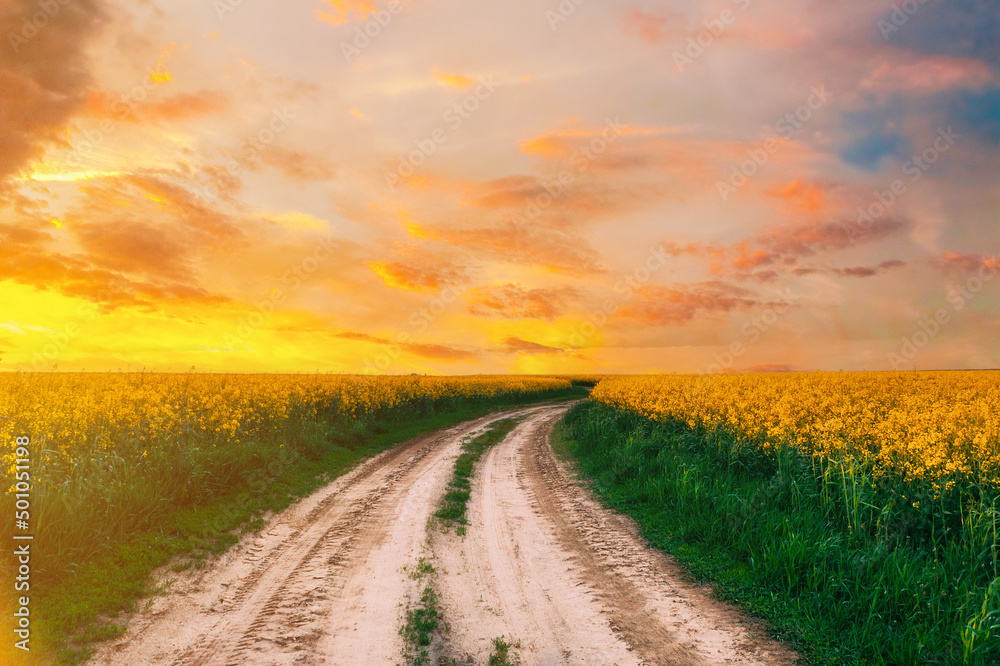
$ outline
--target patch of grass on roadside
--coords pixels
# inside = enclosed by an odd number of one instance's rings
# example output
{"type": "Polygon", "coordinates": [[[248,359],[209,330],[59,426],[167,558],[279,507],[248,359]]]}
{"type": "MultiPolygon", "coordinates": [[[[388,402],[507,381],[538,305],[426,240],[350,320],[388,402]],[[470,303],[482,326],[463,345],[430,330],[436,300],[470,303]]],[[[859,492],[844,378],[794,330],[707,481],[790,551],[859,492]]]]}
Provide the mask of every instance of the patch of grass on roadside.
{"type": "Polygon", "coordinates": [[[519,662],[517,654],[511,654],[511,649],[515,650],[520,649],[521,645],[519,641],[507,642],[504,636],[500,636],[493,639],[494,650],[489,657],[488,662],[488,666],[513,666],[519,662]]]}
{"type": "Polygon", "coordinates": [[[32,618],[32,652],[22,664],[45,663],[78,664],[91,657],[93,643],[122,633],[114,626],[123,625],[122,617],[139,609],[138,600],[157,593],[151,574],[167,564],[176,573],[192,567],[200,568],[238,541],[240,534],[261,529],[268,512],[278,512],[356,466],[361,461],[415,437],[514,406],[548,402],[555,398],[577,399],[583,391],[578,389],[556,396],[551,395],[500,405],[467,405],[418,417],[370,426],[359,422],[351,433],[321,422],[303,430],[299,447],[310,454],[281,453],[270,461],[265,469],[237,487],[193,505],[165,507],[149,529],[110,540],[100,553],[74,567],[72,577],[49,585],[32,586],[32,618]]]}
{"type": "Polygon", "coordinates": [[[429,666],[432,662],[432,645],[437,631],[448,628],[442,622],[442,613],[439,607],[439,597],[432,584],[423,582],[436,571],[431,563],[420,557],[417,561],[416,567],[408,571],[408,578],[420,582],[422,589],[419,603],[406,609],[404,622],[399,631],[404,643],[403,654],[406,666],[429,666]]]}
{"type": "MultiPolygon", "coordinates": [[[[552,445],[572,453],[605,504],[635,518],[652,545],[671,553],[696,579],[712,581],[718,595],[769,621],[778,636],[791,642],[809,665],[921,666],[927,664],[985,666],[1000,662],[1000,578],[977,590],[975,579],[988,577],[991,562],[968,555],[975,546],[955,531],[930,535],[925,545],[902,533],[904,527],[919,536],[914,525],[896,525],[887,509],[871,531],[847,528],[829,497],[847,502],[854,498],[848,478],[836,483],[814,478],[813,459],[790,452],[769,458],[767,453],[747,449],[723,431],[699,432],[682,421],[655,422],[642,416],[589,402],[570,410],[552,445]]],[[[978,528],[982,544],[997,543],[994,531],[978,528]]],[[[959,517],[971,522],[972,512],[959,517]]]]}
{"type": "Polygon", "coordinates": [[[464,535],[467,522],[466,513],[468,501],[471,495],[471,483],[475,465],[486,450],[503,440],[517,425],[519,419],[504,419],[494,423],[488,431],[471,440],[463,443],[462,452],[456,460],[452,479],[438,509],[434,515],[446,524],[457,524],[458,535],[464,535]]]}

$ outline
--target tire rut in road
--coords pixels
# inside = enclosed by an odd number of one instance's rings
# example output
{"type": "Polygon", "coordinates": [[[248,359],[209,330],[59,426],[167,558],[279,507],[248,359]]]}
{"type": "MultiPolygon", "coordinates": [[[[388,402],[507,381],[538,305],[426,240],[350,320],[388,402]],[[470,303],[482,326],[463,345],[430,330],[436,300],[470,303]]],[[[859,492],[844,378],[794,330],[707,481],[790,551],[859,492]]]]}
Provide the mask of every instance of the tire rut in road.
{"type": "Polygon", "coordinates": [[[631,519],[601,507],[555,457],[550,444],[552,424],[535,432],[524,453],[523,469],[539,510],[554,526],[561,545],[571,553],[583,579],[593,589],[604,606],[611,625],[646,663],[684,666],[695,664],[726,664],[745,666],[781,665],[794,663],[796,655],[779,643],[765,639],[766,626],[711,597],[710,591],[689,583],[680,569],[663,553],[647,545],[631,519]]]}
{"type": "MultiPolygon", "coordinates": [[[[404,531],[420,534],[410,542],[424,541],[426,516],[418,526],[404,513],[431,514],[439,495],[436,484],[443,490],[450,455],[457,454],[460,439],[499,419],[534,408],[518,408],[467,422],[412,441],[372,458],[271,520],[258,535],[249,535],[204,571],[182,574],[175,593],[155,602],[153,612],[132,619],[128,634],[97,651],[92,663],[130,665],[137,663],[161,664],[310,663],[338,663],[317,649],[333,626],[342,626],[346,621],[336,610],[352,600],[342,598],[344,589],[363,590],[368,582],[359,583],[351,578],[365,572],[362,566],[385,539],[392,540],[391,520],[405,521],[404,531]],[[424,487],[423,495],[400,507],[417,486],[424,487]],[[421,480],[428,470],[437,470],[429,479],[421,480]]],[[[387,608],[392,617],[377,624],[375,640],[386,634],[395,639],[396,599],[387,608]]],[[[411,562],[410,552],[398,554],[401,563],[411,562]]]]}

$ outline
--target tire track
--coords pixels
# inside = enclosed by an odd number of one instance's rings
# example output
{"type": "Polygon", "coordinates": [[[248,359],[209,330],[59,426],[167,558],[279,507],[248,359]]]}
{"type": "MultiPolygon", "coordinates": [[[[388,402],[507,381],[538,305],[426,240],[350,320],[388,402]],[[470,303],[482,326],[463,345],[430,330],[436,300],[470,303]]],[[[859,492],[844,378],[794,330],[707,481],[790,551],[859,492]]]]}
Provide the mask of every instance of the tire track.
{"type": "MultiPolygon", "coordinates": [[[[222,664],[337,663],[328,652],[317,652],[317,646],[351,619],[337,616],[353,604],[349,594],[365,589],[370,580],[354,581],[381,553],[379,547],[396,532],[394,520],[408,524],[403,533],[416,535],[398,556],[400,564],[380,563],[394,572],[417,557],[409,551],[423,542],[427,517],[433,511],[462,438],[478,432],[495,420],[538,409],[531,406],[494,414],[408,442],[371,459],[272,519],[260,534],[246,537],[205,572],[186,575],[170,596],[156,604],[149,616],[133,618],[127,635],[100,649],[92,663],[132,665],[136,663],[213,666],[222,664]],[[407,503],[415,488],[424,488],[421,498],[407,503]]],[[[374,639],[395,638],[397,598],[375,616],[374,639]]]]}
{"type": "Polygon", "coordinates": [[[669,558],[645,545],[631,521],[598,505],[555,458],[548,443],[552,428],[570,406],[549,404],[508,410],[420,438],[374,457],[277,516],[258,535],[248,536],[204,571],[183,574],[171,595],[155,601],[153,611],[131,618],[128,634],[101,648],[93,663],[132,666],[137,663],[211,666],[245,664],[391,664],[399,662],[403,645],[399,632],[407,601],[419,597],[421,583],[406,574],[423,555],[435,565],[434,584],[440,595],[445,624],[451,627],[438,651],[466,663],[486,663],[496,636],[519,642],[522,664],[653,664],[754,666],[791,663],[796,655],[760,637],[765,629],[685,580],[669,558]],[[524,415],[523,422],[482,456],[472,483],[467,536],[426,530],[446,487],[464,439],[478,435],[495,420],[524,415]]]}
{"type": "Polygon", "coordinates": [[[711,597],[710,591],[687,582],[685,575],[666,555],[648,545],[631,519],[601,507],[556,460],[549,442],[554,422],[549,422],[534,431],[523,452],[522,468],[539,513],[554,525],[556,535],[562,547],[571,553],[581,579],[594,590],[609,618],[611,628],[620,634],[645,663],[685,666],[699,664],[721,664],[756,666],[793,663],[797,656],[782,645],[764,638],[767,630],[762,623],[711,597]]]}
{"type": "Polygon", "coordinates": [[[629,520],[598,505],[554,457],[549,442],[552,429],[567,407],[552,407],[529,418],[484,456],[474,478],[467,538],[444,535],[434,547],[435,562],[447,573],[438,577],[454,655],[472,655],[476,663],[485,663],[491,651],[490,639],[503,635],[510,641],[520,640],[523,664],[715,665],[752,666],[792,664],[796,656],[779,644],[758,637],[767,634],[763,626],[713,598],[704,589],[691,585],[664,554],[647,546],[629,520]]]}

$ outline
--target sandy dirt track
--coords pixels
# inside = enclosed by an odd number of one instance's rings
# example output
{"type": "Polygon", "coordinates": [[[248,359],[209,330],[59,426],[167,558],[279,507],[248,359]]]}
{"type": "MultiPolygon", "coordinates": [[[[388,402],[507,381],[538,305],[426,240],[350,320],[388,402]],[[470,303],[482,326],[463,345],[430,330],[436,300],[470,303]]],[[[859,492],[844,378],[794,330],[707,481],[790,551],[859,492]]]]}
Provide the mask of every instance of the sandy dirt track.
{"type": "Polygon", "coordinates": [[[259,534],[248,536],[207,569],[174,577],[170,595],[156,599],[149,611],[130,620],[128,633],[98,650],[91,664],[402,664],[401,626],[406,605],[419,596],[420,584],[407,576],[421,556],[437,570],[429,582],[438,590],[449,631],[442,633],[436,652],[460,663],[486,664],[496,636],[519,642],[522,664],[790,664],[795,655],[765,638],[763,628],[686,581],[667,557],[646,547],[630,521],[598,506],[553,455],[547,438],[568,405],[549,405],[509,410],[422,437],[373,458],[272,519],[259,534]],[[481,459],[473,483],[466,536],[427,526],[449,480],[463,440],[481,432],[496,419],[521,416],[521,424],[481,459]]]}

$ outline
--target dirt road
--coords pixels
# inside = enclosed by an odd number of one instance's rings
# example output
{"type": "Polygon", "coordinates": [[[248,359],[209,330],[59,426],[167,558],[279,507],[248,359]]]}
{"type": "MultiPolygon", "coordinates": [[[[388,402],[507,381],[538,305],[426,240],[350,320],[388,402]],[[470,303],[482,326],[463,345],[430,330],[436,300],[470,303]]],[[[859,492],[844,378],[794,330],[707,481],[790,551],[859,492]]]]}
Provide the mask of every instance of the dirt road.
{"type": "Polygon", "coordinates": [[[598,507],[555,459],[548,444],[548,433],[568,407],[547,405],[510,410],[425,436],[379,455],[269,521],[260,533],[247,537],[211,566],[197,573],[175,574],[170,595],[156,599],[149,610],[131,620],[127,634],[99,650],[91,664],[402,664],[404,610],[428,583],[409,576],[420,556],[436,568],[429,583],[438,591],[448,631],[441,633],[436,652],[460,663],[486,664],[496,636],[521,644],[517,652],[522,664],[788,664],[795,655],[763,638],[763,628],[684,580],[667,557],[646,547],[628,520],[598,507]],[[520,416],[523,422],[481,459],[473,483],[466,536],[428,525],[450,477],[463,440],[486,430],[494,420],[520,416]]]}

